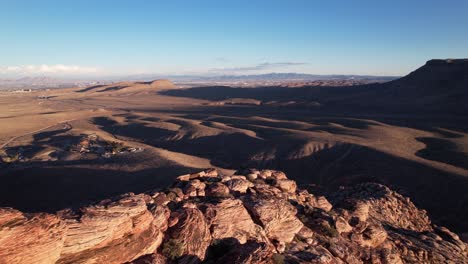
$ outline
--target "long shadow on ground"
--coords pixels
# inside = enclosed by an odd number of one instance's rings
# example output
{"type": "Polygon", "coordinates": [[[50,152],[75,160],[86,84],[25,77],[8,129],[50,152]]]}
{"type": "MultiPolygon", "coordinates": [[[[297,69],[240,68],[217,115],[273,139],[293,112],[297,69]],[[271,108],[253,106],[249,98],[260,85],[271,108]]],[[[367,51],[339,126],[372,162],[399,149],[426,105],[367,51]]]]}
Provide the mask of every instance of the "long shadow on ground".
{"type": "MultiPolygon", "coordinates": [[[[416,162],[390,155],[367,147],[351,144],[340,144],[332,146],[326,146],[303,157],[291,158],[289,154],[303,145],[304,141],[290,137],[285,133],[260,128],[256,131],[263,138],[259,139],[239,133],[223,133],[216,135],[197,138],[184,138],[177,140],[166,140],[162,137],[165,133],[140,124],[139,132],[129,133],[128,126],[132,127],[136,124],[125,125],[119,124],[114,124],[110,126],[101,126],[103,130],[113,131],[116,136],[130,137],[134,140],[160,147],[176,152],[207,158],[215,165],[226,168],[238,169],[245,167],[265,168],[282,170],[301,184],[320,184],[330,190],[336,190],[339,185],[350,185],[369,181],[382,183],[391,187],[412,198],[418,206],[427,210],[432,217],[437,223],[449,226],[455,230],[464,231],[468,230],[468,212],[463,208],[468,208],[468,178],[441,170],[416,162]]],[[[327,122],[339,123],[340,120],[327,119],[327,122]]]]}
{"type": "Polygon", "coordinates": [[[80,206],[121,194],[129,192],[139,193],[167,186],[179,175],[198,171],[199,169],[177,166],[150,168],[132,172],[114,169],[100,169],[82,165],[78,168],[74,162],[41,162],[43,163],[30,164],[26,167],[21,167],[5,169],[0,173],[0,207],[12,207],[27,212],[54,212],[61,209],[80,206]]]}

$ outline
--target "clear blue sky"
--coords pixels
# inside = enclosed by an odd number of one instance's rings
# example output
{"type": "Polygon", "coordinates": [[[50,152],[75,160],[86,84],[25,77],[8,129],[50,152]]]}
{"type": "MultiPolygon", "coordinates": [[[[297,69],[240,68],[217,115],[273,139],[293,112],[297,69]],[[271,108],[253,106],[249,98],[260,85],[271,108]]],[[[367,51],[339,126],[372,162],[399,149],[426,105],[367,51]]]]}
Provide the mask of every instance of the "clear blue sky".
{"type": "Polygon", "coordinates": [[[432,58],[451,58],[468,57],[468,0],[423,1],[419,0],[367,1],[259,0],[212,1],[194,0],[179,1],[99,0],[76,0],[44,1],[0,0],[0,76],[32,73],[65,75],[84,74],[193,73],[213,74],[219,73],[300,72],[322,74],[351,74],[404,75],[432,58]]]}

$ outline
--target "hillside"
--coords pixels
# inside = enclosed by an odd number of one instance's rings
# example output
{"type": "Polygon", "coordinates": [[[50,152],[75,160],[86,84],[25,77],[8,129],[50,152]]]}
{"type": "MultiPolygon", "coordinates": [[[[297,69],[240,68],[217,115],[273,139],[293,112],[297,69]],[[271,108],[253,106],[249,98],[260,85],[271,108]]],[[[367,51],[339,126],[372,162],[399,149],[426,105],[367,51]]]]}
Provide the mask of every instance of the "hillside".
{"type": "Polygon", "coordinates": [[[307,102],[317,102],[323,111],[336,112],[350,111],[363,114],[373,112],[391,114],[404,114],[411,113],[418,114],[425,113],[438,114],[450,114],[460,116],[466,116],[468,109],[466,102],[468,98],[468,59],[455,59],[453,60],[431,60],[418,69],[404,77],[384,83],[377,83],[349,86],[306,86],[293,89],[286,87],[258,87],[249,89],[223,86],[213,87],[196,87],[191,89],[162,91],[164,95],[187,97],[210,100],[222,100],[228,98],[245,98],[259,100],[266,104],[273,101],[289,101],[295,103],[289,104],[289,108],[309,108],[313,110],[318,107],[307,107],[307,102]]]}
{"type": "MultiPolygon", "coordinates": [[[[410,198],[418,208],[424,209],[435,224],[447,227],[461,235],[468,233],[468,196],[468,115],[446,111],[450,108],[462,110],[463,96],[458,96],[462,102],[451,104],[441,96],[432,96],[433,103],[424,107],[420,100],[413,99],[404,101],[384,95],[387,86],[402,90],[418,88],[417,75],[428,76],[427,72],[433,66],[427,65],[405,78],[384,84],[342,87],[265,87],[247,88],[225,87],[173,88],[167,81],[141,83],[125,82],[111,85],[21,93],[0,92],[0,207],[11,207],[28,214],[43,212],[52,214],[66,208],[77,207],[130,192],[139,193],[169,186],[177,175],[196,172],[204,168],[214,167],[225,173],[248,167],[283,171],[303,188],[313,184],[323,193],[334,193],[343,186],[350,187],[368,182],[375,182],[389,187],[410,198]],[[377,92],[382,96],[371,96],[377,92]]],[[[442,62],[443,69],[433,76],[447,74],[458,86],[447,85],[445,90],[463,91],[464,71],[442,62]]],[[[436,92],[442,86],[434,81],[434,87],[425,85],[436,92]]],[[[418,97],[421,92],[409,93],[408,98],[418,97]]]]}
{"type": "Polygon", "coordinates": [[[106,85],[97,85],[78,90],[77,92],[82,93],[111,93],[109,92],[115,93],[142,92],[146,92],[154,90],[171,89],[176,87],[171,81],[163,79],[159,80],[156,80],[148,82],[122,82],[114,83],[106,85]]]}
{"type": "Polygon", "coordinates": [[[13,209],[0,208],[0,263],[16,264],[43,263],[201,263],[353,263],[465,263],[467,259],[467,245],[455,234],[443,227],[433,225],[424,210],[419,209],[407,198],[382,185],[369,183],[342,190],[327,197],[312,194],[303,189],[297,189],[295,182],[288,179],[283,172],[268,170],[243,170],[234,175],[221,175],[214,169],[178,177],[171,187],[163,191],[151,191],[144,194],[127,194],[78,209],[67,209],[54,214],[26,214],[13,209]]]}
{"type": "MultiPolygon", "coordinates": [[[[421,67],[407,75],[399,79],[374,87],[372,91],[367,91],[361,98],[357,97],[355,99],[360,100],[363,105],[368,104],[374,106],[380,105],[383,108],[395,111],[404,111],[433,112],[439,114],[449,114],[465,115],[468,111],[468,107],[466,103],[468,99],[468,59],[431,60],[421,67]]],[[[358,102],[353,103],[358,104],[358,102]]]]}

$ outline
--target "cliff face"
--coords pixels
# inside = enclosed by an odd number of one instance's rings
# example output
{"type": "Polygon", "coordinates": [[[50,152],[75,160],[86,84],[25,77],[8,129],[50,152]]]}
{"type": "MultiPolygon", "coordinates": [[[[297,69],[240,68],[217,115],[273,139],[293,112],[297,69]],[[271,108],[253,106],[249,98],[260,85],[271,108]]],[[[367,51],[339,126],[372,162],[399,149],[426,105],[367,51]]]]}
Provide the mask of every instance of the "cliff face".
{"type": "Polygon", "coordinates": [[[406,76],[394,82],[399,81],[421,86],[428,86],[431,88],[439,89],[439,92],[446,92],[450,89],[463,89],[462,85],[466,85],[468,81],[468,59],[448,59],[444,60],[440,59],[434,59],[426,62],[426,64],[412,72],[406,76]],[[442,87],[447,84],[451,85],[448,87],[442,87]]]}
{"type": "Polygon", "coordinates": [[[452,59],[442,60],[428,60],[426,64],[412,72],[406,76],[383,85],[382,92],[377,92],[371,95],[367,100],[381,96],[383,102],[387,103],[389,106],[398,107],[409,110],[418,110],[423,112],[432,111],[441,114],[445,113],[466,115],[468,108],[466,104],[468,97],[468,59],[452,59]]]}
{"type": "Polygon", "coordinates": [[[425,211],[417,208],[410,200],[382,185],[369,183],[342,190],[327,199],[296,188],[296,184],[280,171],[254,170],[239,171],[238,175],[222,176],[212,169],[195,174],[180,176],[170,189],[142,194],[129,194],[76,210],[65,210],[54,214],[28,214],[6,208],[0,209],[0,263],[197,263],[201,262],[212,263],[423,263],[439,263],[444,262],[467,263],[467,246],[456,235],[445,228],[432,225],[425,211]]]}

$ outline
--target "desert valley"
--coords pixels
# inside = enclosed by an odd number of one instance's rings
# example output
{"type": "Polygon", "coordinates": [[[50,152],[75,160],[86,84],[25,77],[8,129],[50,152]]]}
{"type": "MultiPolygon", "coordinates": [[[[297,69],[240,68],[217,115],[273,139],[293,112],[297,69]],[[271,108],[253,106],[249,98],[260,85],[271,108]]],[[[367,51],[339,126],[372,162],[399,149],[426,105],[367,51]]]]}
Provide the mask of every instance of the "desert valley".
{"type": "Polygon", "coordinates": [[[468,216],[468,59],[429,61],[404,77],[381,83],[345,83],[339,82],[247,87],[225,86],[179,86],[167,79],[147,82],[121,82],[73,88],[35,90],[19,93],[0,91],[0,231],[0,263],[158,263],[167,261],[220,263],[376,263],[431,262],[461,263],[467,260],[468,216]],[[99,230],[104,239],[87,234],[99,230]],[[275,217],[274,208],[283,208],[275,217]],[[225,244],[212,244],[222,238],[225,244]],[[34,235],[44,238],[34,242],[34,235]],[[122,234],[112,228],[122,228],[122,234]],[[133,221],[133,229],[126,224],[133,221]]]}
{"type": "Polygon", "coordinates": [[[77,1],[43,0],[0,1],[0,264],[420,264],[468,264],[468,5],[468,1],[453,0],[437,1],[392,1],[228,0],[169,1],[83,0],[77,1]]]}

